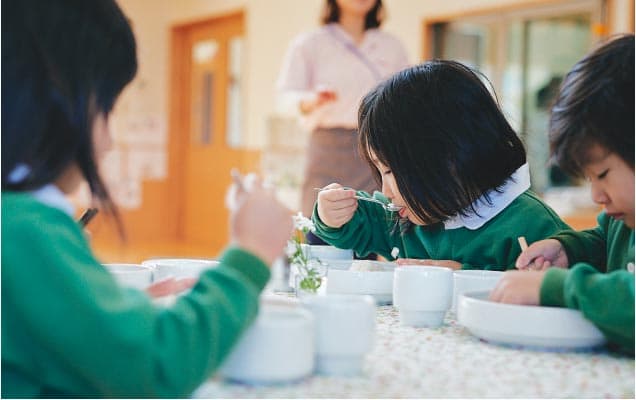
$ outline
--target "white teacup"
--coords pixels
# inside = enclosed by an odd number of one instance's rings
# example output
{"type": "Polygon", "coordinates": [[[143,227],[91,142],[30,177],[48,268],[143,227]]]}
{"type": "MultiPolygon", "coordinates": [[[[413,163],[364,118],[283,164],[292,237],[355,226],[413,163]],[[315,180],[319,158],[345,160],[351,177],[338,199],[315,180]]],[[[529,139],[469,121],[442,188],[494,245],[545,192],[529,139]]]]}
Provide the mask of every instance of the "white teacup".
{"type": "Polygon", "coordinates": [[[201,259],[174,258],[172,259],[152,259],[143,261],[142,265],[150,266],[154,268],[154,281],[161,281],[170,277],[179,278],[198,278],[203,271],[207,269],[216,267],[219,263],[218,261],[201,259]]]}
{"type": "Polygon", "coordinates": [[[393,285],[393,304],[399,311],[399,317],[402,325],[420,327],[437,327],[442,324],[446,313],[451,306],[453,289],[453,271],[448,268],[428,266],[402,266],[395,268],[393,285]]]}
{"type": "Polygon", "coordinates": [[[376,312],[373,299],[367,295],[328,295],[324,296],[309,296],[302,299],[302,304],[314,314],[316,326],[316,372],[326,375],[353,376],[361,373],[365,354],[372,349],[375,336],[376,312]]]}
{"type": "Polygon", "coordinates": [[[312,314],[301,307],[290,305],[274,305],[261,303],[259,314],[255,321],[243,335],[222,365],[219,370],[219,375],[229,380],[254,384],[271,384],[295,381],[311,374],[314,366],[314,318],[312,314]]]}
{"type": "Polygon", "coordinates": [[[120,264],[112,263],[110,264],[104,264],[104,266],[115,278],[122,286],[133,287],[144,291],[153,281],[153,268],[144,265],[134,264],[120,264]]]}
{"type": "Polygon", "coordinates": [[[454,285],[452,310],[456,313],[459,297],[462,293],[475,291],[492,290],[496,285],[504,273],[500,271],[480,270],[459,270],[453,272],[454,285]]]}

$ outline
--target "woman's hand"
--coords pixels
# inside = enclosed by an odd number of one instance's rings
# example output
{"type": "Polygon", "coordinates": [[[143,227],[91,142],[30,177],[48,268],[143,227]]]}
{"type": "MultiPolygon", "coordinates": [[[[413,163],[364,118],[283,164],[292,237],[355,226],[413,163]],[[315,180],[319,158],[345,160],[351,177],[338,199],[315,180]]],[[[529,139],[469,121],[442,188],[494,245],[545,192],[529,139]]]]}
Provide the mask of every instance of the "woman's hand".
{"type": "Polygon", "coordinates": [[[402,266],[407,265],[412,265],[433,266],[444,267],[452,269],[457,270],[461,269],[462,264],[456,261],[452,260],[444,260],[422,259],[398,258],[395,263],[402,266]]]}
{"type": "Polygon", "coordinates": [[[540,300],[540,289],[546,271],[506,271],[490,294],[489,299],[492,301],[506,303],[528,305],[538,305],[540,300]]]}
{"type": "Polygon", "coordinates": [[[346,189],[342,186],[336,183],[332,183],[324,188],[318,193],[317,200],[317,210],[321,221],[328,226],[332,228],[339,228],[351,220],[357,208],[358,204],[355,198],[355,191],[350,189],[346,189]]]}
{"type": "Polygon", "coordinates": [[[284,248],[292,233],[292,212],[277,200],[273,189],[265,187],[256,175],[251,174],[243,178],[235,177],[235,182],[231,187],[226,198],[226,203],[230,211],[230,234],[231,242],[261,258],[266,264],[271,265],[276,258],[283,254],[284,248]]]}
{"type": "Polygon", "coordinates": [[[542,271],[550,267],[568,268],[569,262],[566,253],[562,245],[558,240],[552,239],[547,239],[533,243],[524,251],[518,257],[515,265],[517,269],[524,270],[535,270],[542,271]]]}
{"type": "Polygon", "coordinates": [[[337,100],[337,95],[336,91],[324,85],[318,85],[314,93],[314,96],[310,99],[302,100],[299,105],[301,113],[305,114],[310,113],[322,106],[326,104],[337,100]]]}

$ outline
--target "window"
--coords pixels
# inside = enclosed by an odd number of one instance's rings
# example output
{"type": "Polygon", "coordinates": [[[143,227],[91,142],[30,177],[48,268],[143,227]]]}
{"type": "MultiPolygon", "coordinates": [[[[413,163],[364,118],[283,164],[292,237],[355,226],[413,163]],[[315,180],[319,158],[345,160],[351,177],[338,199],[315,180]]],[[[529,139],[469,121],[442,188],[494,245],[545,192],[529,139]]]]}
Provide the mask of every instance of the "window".
{"type": "Polygon", "coordinates": [[[548,143],[547,134],[549,109],[554,96],[565,73],[590,50],[599,37],[605,22],[605,2],[601,0],[559,1],[549,5],[521,8],[453,18],[428,24],[429,57],[457,60],[481,71],[490,79],[505,114],[526,145],[531,173],[533,190],[542,193],[551,187],[574,184],[557,169],[548,165],[548,143]]]}

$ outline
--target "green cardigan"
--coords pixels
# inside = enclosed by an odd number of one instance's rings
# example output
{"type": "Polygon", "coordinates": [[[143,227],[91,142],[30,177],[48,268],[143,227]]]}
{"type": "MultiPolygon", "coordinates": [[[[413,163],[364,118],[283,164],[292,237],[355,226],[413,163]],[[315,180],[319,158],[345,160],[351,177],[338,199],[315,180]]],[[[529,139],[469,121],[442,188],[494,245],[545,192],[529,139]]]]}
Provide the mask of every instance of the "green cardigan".
{"type": "Polygon", "coordinates": [[[219,266],[204,273],[194,288],[169,308],[156,307],[144,292],[118,286],[113,278],[95,258],[80,227],[72,218],[61,210],[44,205],[27,194],[1,192],[2,240],[1,320],[2,324],[1,365],[2,397],[182,397],[188,395],[216,369],[257,313],[258,297],[270,276],[268,267],[255,256],[236,248],[229,248],[221,257],[219,266]]]}
{"type": "MultiPolygon", "coordinates": [[[[394,247],[399,248],[399,258],[452,260],[462,263],[462,269],[478,269],[499,270],[512,269],[520,252],[518,237],[524,235],[529,243],[545,238],[569,227],[544,203],[530,191],[526,191],[518,197],[502,211],[478,229],[474,230],[465,228],[445,229],[442,223],[426,226],[414,226],[406,232],[401,234],[397,225],[397,214],[387,212],[377,205],[367,202],[359,202],[357,211],[348,223],[337,229],[329,227],[322,222],[314,208],[313,218],[316,228],[316,235],[336,247],[353,249],[360,257],[372,253],[377,253],[388,259],[393,259],[391,252],[394,247]]],[[[376,192],[375,197],[387,201],[382,195],[376,192]]],[[[362,191],[360,195],[369,196],[362,191]]]]}
{"type": "Polygon", "coordinates": [[[561,242],[565,249],[570,265],[570,269],[551,268],[547,271],[541,286],[540,301],[542,305],[567,307],[579,310],[605,334],[611,346],[625,353],[634,354],[634,281],[634,230],[629,228],[622,222],[601,213],[598,218],[599,226],[594,229],[577,232],[569,231],[552,236],[561,242]],[[630,263],[631,271],[627,270],[630,263]]]}

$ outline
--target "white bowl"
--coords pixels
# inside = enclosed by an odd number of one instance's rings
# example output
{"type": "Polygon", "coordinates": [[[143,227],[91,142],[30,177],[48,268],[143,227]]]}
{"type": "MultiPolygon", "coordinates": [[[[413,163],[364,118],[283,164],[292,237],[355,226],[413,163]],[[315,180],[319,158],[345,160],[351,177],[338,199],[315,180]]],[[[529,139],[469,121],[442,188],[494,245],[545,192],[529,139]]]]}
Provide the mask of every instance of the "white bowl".
{"type": "Polygon", "coordinates": [[[467,292],[459,296],[458,311],[458,322],[465,327],[474,335],[488,341],[499,344],[528,346],[534,348],[554,350],[559,349],[571,350],[597,347],[605,344],[605,338],[598,328],[585,318],[580,311],[566,308],[519,305],[506,304],[488,301],[488,291],[467,292]]]}
{"type": "Polygon", "coordinates": [[[349,249],[341,249],[333,246],[327,245],[309,245],[309,258],[316,258],[322,260],[320,261],[335,260],[353,260],[353,250],[349,249]]]}
{"type": "Polygon", "coordinates": [[[453,273],[454,286],[453,291],[453,299],[452,310],[456,312],[459,295],[468,292],[492,290],[503,275],[503,271],[477,270],[458,270],[453,273]]]}
{"type": "Polygon", "coordinates": [[[329,268],[327,274],[327,283],[326,292],[329,294],[348,294],[371,295],[378,305],[392,304],[393,280],[395,265],[390,262],[386,262],[363,260],[357,260],[352,263],[352,267],[348,270],[342,270],[333,268],[329,268]],[[360,264],[371,265],[379,269],[378,271],[358,271],[350,269],[360,264]]]}
{"type": "Polygon", "coordinates": [[[325,296],[309,296],[302,299],[303,305],[312,312],[315,318],[316,362],[316,372],[327,375],[348,376],[360,375],[362,369],[365,355],[372,349],[375,336],[376,311],[373,299],[367,295],[329,295],[325,296]]]}
{"type": "Polygon", "coordinates": [[[154,268],[154,280],[157,281],[163,280],[169,277],[182,278],[198,278],[203,271],[207,269],[216,267],[219,263],[218,261],[202,259],[172,258],[174,259],[152,259],[143,261],[142,265],[150,266],[154,268]]]}
{"type": "Polygon", "coordinates": [[[310,312],[300,307],[281,306],[269,305],[261,303],[261,309],[257,318],[240,339],[219,370],[219,375],[228,380],[252,384],[275,384],[296,381],[311,374],[314,366],[314,317],[310,312]]]}
{"type": "Polygon", "coordinates": [[[453,271],[449,268],[432,266],[406,265],[395,269],[394,286],[393,290],[394,298],[394,305],[399,311],[400,323],[406,326],[438,328],[443,322],[446,312],[451,308],[453,285],[453,271]]]}
{"type": "Polygon", "coordinates": [[[112,263],[108,264],[104,264],[104,266],[115,278],[122,286],[133,287],[144,291],[153,281],[153,268],[148,266],[136,264],[121,264],[112,263]]]}

